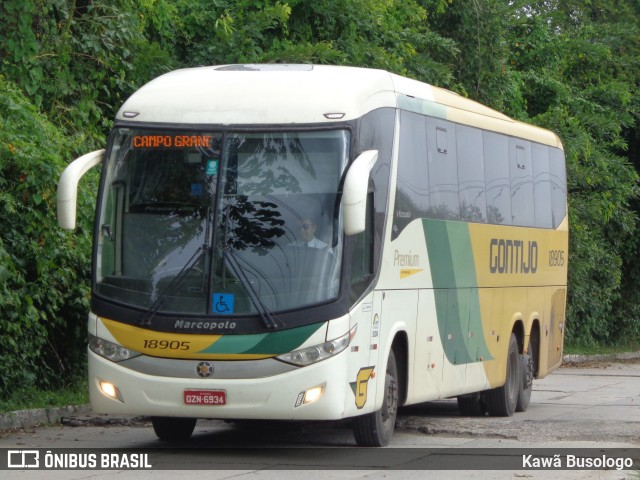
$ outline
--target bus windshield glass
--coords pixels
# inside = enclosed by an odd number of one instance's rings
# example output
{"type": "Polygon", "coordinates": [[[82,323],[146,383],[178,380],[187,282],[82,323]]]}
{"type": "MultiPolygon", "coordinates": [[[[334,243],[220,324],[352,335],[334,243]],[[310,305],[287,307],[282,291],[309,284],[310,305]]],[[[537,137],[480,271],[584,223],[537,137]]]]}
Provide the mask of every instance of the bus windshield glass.
{"type": "Polygon", "coordinates": [[[337,205],[339,181],[348,161],[349,133],[344,130],[253,133],[227,133],[119,128],[113,134],[109,157],[104,167],[100,206],[94,289],[102,298],[137,308],[172,314],[240,316],[285,311],[330,301],[338,296],[342,250],[341,219],[337,205]]]}

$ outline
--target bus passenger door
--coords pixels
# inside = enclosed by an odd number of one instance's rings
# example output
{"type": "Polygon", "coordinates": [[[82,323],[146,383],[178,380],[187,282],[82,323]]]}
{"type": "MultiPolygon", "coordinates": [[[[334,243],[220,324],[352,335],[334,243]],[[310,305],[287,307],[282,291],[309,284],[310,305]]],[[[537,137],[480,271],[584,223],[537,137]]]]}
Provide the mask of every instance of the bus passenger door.
{"type": "MultiPolygon", "coordinates": [[[[396,355],[396,363],[407,361],[409,385],[405,385],[411,392],[413,375],[414,357],[412,340],[416,335],[416,324],[419,290],[388,290],[374,292],[374,305],[380,305],[380,315],[373,315],[370,364],[376,365],[376,377],[380,394],[377,399],[381,403],[377,406],[382,406],[382,397],[388,354],[395,336],[398,332],[405,331],[409,340],[407,359],[396,355]]],[[[399,371],[404,370],[399,367],[399,371]]],[[[403,402],[404,398],[399,400],[403,402]]]]}

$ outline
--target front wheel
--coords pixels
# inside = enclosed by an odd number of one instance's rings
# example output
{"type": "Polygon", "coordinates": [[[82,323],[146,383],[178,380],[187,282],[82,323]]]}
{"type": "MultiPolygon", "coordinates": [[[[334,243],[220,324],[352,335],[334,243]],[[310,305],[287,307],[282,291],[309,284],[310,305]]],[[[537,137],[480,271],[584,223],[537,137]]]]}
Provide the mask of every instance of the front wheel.
{"type": "Polygon", "coordinates": [[[353,418],[353,430],[356,442],[359,446],[372,447],[380,447],[388,445],[392,436],[395,425],[399,399],[397,367],[393,349],[389,355],[386,371],[384,391],[384,398],[382,408],[375,412],[357,417],[353,418]]]}
{"type": "Polygon", "coordinates": [[[175,440],[186,440],[191,436],[195,427],[197,419],[193,418],[161,417],[152,417],[151,419],[154,431],[157,436],[160,440],[170,441],[175,440]]]}

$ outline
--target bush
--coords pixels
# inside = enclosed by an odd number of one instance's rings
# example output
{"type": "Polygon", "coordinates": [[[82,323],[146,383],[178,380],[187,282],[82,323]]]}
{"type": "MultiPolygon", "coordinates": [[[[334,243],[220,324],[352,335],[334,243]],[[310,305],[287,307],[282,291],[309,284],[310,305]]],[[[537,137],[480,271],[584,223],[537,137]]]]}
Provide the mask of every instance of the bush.
{"type": "MultiPolygon", "coordinates": [[[[86,315],[89,308],[90,239],[91,225],[82,225],[75,234],[65,233],[57,227],[55,211],[55,194],[57,179],[68,161],[72,147],[58,129],[45,118],[15,85],[0,76],[0,233],[0,358],[0,397],[6,397],[19,386],[55,387],[71,378],[75,372],[84,370],[86,315]]],[[[80,218],[92,218],[92,195],[80,195],[82,200],[79,206],[80,218]]]]}

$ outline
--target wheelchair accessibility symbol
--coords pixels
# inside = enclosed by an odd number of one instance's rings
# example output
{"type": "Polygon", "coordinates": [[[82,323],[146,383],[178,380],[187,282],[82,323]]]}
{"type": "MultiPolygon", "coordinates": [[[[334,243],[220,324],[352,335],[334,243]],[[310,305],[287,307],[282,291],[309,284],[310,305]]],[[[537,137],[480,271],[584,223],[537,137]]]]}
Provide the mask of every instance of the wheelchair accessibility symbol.
{"type": "Polygon", "coordinates": [[[212,312],[219,314],[233,314],[235,309],[235,299],[234,294],[220,293],[214,293],[212,297],[212,312]]]}

